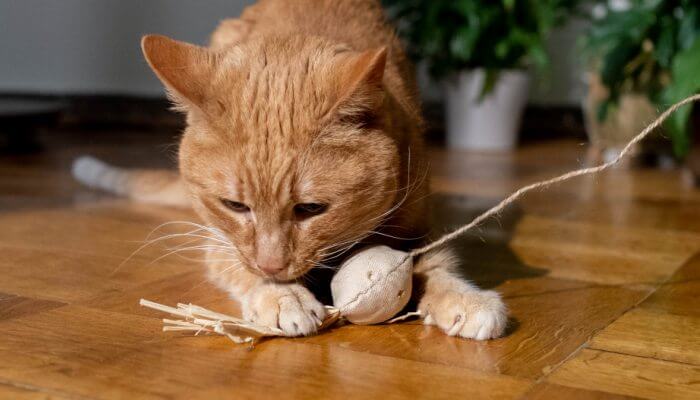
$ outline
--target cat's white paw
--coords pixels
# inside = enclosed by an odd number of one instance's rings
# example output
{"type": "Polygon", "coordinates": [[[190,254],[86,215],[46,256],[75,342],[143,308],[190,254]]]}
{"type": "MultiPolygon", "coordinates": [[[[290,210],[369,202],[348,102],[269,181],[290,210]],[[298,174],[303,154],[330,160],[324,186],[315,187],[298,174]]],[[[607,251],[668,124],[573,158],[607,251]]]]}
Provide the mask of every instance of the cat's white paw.
{"type": "Polygon", "coordinates": [[[296,284],[267,284],[251,290],[249,294],[242,299],[243,318],[258,325],[282,329],[286,336],[303,336],[315,333],[326,315],[326,311],[323,305],[304,287],[296,284]]]}
{"type": "Polygon", "coordinates": [[[432,295],[426,294],[419,305],[419,309],[426,315],[424,323],[428,325],[436,325],[448,335],[481,340],[496,338],[502,336],[506,327],[508,318],[507,309],[497,292],[482,290],[463,292],[450,291],[432,295]]]}

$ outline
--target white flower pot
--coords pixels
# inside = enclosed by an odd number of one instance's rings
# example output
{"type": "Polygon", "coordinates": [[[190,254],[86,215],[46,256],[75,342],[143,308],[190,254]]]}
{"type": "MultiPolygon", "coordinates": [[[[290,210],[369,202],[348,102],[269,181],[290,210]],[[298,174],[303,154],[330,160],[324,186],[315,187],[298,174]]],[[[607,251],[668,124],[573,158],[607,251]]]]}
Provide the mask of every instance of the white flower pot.
{"type": "Polygon", "coordinates": [[[447,104],[446,117],[447,121],[447,143],[450,148],[474,150],[499,151],[513,150],[517,142],[517,135],[523,110],[528,97],[529,79],[527,72],[519,70],[504,70],[499,73],[497,81],[492,91],[481,100],[480,97],[486,74],[482,69],[461,72],[448,82],[446,90],[447,104]]]}

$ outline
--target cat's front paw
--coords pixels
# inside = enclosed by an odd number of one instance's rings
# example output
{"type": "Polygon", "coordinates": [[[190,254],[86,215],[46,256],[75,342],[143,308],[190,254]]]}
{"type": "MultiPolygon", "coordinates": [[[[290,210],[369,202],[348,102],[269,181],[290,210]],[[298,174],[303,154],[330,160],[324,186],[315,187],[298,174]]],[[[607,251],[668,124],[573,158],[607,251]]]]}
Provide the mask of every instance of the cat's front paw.
{"type": "Polygon", "coordinates": [[[267,284],[254,289],[242,300],[243,318],[258,325],[281,329],[288,336],[303,336],[315,333],[326,315],[326,311],[323,305],[304,287],[296,284],[267,284]]]}
{"type": "Polygon", "coordinates": [[[507,309],[497,292],[491,291],[482,291],[478,290],[465,292],[449,291],[437,294],[426,294],[420,303],[419,308],[425,315],[424,323],[428,325],[435,325],[442,329],[447,335],[482,340],[500,337],[506,328],[507,320],[507,309]]]}

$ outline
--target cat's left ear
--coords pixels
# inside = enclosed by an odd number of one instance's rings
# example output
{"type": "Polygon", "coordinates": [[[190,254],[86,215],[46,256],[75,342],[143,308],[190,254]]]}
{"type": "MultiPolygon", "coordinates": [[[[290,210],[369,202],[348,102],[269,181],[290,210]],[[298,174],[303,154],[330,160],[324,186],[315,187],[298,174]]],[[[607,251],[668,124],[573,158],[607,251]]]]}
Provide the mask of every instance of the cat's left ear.
{"type": "Polygon", "coordinates": [[[329,112],[342,116],[359,116],[376,111],[381,107],[384,99],[383,80],[387,57],[387,51],[386,46],[358,53],[352,53],[344,57],[343,64],[339,70],[336,82],[337,86],[337,99],[329,112]]]}
{"type": "Polygon", "coordinates": [[[145,35],[142,40],[142,50],[147,61],[158,77],[164,84],[175,101],[181,105],[188,107],[193,105],[202,108],[210,87],[210,82],[214,74],[217,63],[217,54],[205,48],[183,42],[177,41],[161,35],[145,35]]]}

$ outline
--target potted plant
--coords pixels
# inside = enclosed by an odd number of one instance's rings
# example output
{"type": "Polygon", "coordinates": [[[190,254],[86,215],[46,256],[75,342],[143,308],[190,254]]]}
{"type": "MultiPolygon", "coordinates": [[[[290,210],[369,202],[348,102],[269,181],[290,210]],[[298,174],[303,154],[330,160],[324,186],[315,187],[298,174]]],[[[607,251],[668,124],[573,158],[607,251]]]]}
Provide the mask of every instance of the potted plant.
{"type": "Polygon", "coordinates": [[[549,64],[544,42],[552,28],[563,22],[580,1],[573,0],[383,0],[391,18],[395,20],[399,35],[407,41],[409,53],[413,58],[425,61],[432,76],[446,82],[446,109],[447,143],[451,147],[485,150],[506,150],[516,145],[520,118],[528,96],[529,75],[527,71],[530,66],[544,68],[549,64]]]}
{"type": "MultiPolygon", "coordinates": [[[[610,150],[609,155],[613,155],[648,123],[655,118],[658,111],[700,90],[700,3],[696,0],[619,0],[598,3],[593,9],[593,22],[583,41],[583,48],[589,58],[591,67],[589,94],[584,107],[591,141],[603,151],[610,150]]],[[[687,106],[675,113],[664,127],[672,140],[673,151],[676,157],[683,158],[689,152],[691,135],[689,125],[691,106],[687,106]]]]}

